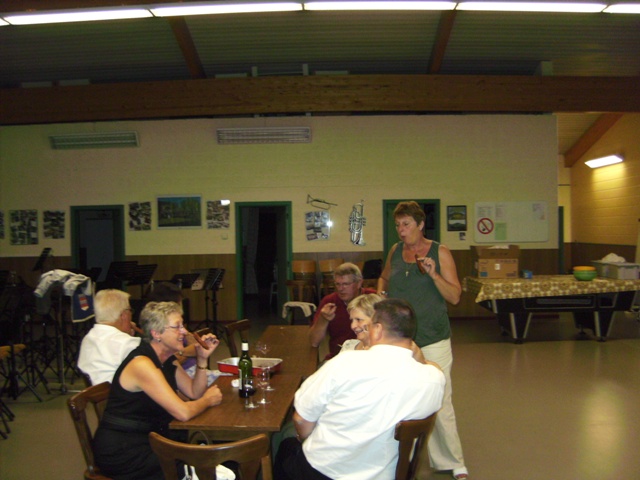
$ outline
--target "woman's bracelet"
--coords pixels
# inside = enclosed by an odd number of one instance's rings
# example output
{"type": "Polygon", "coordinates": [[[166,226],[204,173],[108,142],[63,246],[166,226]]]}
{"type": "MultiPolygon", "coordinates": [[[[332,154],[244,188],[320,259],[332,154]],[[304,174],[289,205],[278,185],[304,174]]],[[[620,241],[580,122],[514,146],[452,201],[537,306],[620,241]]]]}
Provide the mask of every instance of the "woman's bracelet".
{"type": "Polygon", "coordinates": [[[208,366],[207,365],[203,366],[201,366],[196,364],[197,369],[200,370],[207,370],[208,366]]]}

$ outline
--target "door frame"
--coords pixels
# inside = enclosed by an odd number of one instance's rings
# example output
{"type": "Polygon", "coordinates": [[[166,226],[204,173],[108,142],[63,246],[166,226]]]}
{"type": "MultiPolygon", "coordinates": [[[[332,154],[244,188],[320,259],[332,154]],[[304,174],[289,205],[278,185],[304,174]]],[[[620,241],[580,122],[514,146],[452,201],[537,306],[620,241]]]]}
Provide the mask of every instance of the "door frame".
{"type": "Polygon", "coordinates": [[[91,206],[71,206],[70,211],[71,225],[70,223],[71,239],[71,249],[72,263],[75,269],[80,267],[79,246],[81,221],[79,219],[79,213],[85,211],[97,210],[104,211],[106,210],[112,212],[113,228],[114,235],[113,239],[114,255],[114,261],[121,261],[125,260],[125,238],[124,215],[124,205],[93,205],[91,206]]]}
{"type": "Polygon", "coordinates": [[[244,269],[242,251],[242,234],[243,208],[250,207],[281,207],[285,210],[282,211],[283,215],[278,215],[277,224],[277,240],[284,239],[284,244],[278,241],[277,248],[278,267],[277,310],[281,308],[284,303],[286,296],[286,280],[289,274],[292,256],[292,230],[291,219],[292,203],[289,201],[274,201],[272,202],[238,202],[234,203],[235,213],[236,236],[235,240],[236,270],[236,289],[237,293],[236,304],[237,318],[244,318],[244,295],[243,291],[244,279],[244,269]]]}

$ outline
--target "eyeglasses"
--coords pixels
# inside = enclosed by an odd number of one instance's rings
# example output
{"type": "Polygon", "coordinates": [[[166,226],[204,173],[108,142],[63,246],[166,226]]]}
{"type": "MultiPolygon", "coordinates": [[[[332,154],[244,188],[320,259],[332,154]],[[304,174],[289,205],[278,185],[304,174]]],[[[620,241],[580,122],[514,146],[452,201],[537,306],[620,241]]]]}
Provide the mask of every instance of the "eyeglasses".
{"type": "Polygon", "coordinates": [[[132,308],[130,307],[123,309],[123,313],[125,311],[129,311],[131,314],[132,316],[135,312],[136,311],[132,308]]]}
{"type": "Polygon", "coordinates": [[[334,282],[335,287],[337,288],[346,287],[356,282],[354,281],[350,282],[334,282]]]}
{"type": "Polygon", "coordinates": [[[179,329],[186,330],[186,327],[183,325],[185,324],[180,324],[176,325],[167,325],[166,328],[170,328],[176,330],[181,330],[179,329]]]}

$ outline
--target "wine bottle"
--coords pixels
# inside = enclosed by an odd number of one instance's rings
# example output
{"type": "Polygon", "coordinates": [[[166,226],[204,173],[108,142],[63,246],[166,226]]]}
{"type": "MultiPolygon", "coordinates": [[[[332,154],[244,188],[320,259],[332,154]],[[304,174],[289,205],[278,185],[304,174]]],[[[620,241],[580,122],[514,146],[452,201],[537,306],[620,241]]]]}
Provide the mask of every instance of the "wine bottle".
{"type": "Polygon", "coordinates": [[[241,393],[247,378],[252,378],[252,361],[249,355],[249,345],[246,340],[242,340],[242,353],[239,359],[238,364],[239,387],[241,393]]]}

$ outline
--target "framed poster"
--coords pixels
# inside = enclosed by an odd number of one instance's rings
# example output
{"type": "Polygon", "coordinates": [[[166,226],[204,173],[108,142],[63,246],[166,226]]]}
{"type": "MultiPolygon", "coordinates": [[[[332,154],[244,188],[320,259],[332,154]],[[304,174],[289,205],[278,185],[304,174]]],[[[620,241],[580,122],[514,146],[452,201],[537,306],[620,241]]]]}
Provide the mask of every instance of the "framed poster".
{"type": "Polygon", "coordinates": [[[177,228],[202,228],[201,196],[197,195],[179,195],[175,196],[159,196],[157,199],[158,229],[177,228]]]}
{"type": "Polygon", "coordinates": [[[462,205],[457,205],[455,206],[447,206],[447,231],[467,231],[467,207],[462,205]]]}

